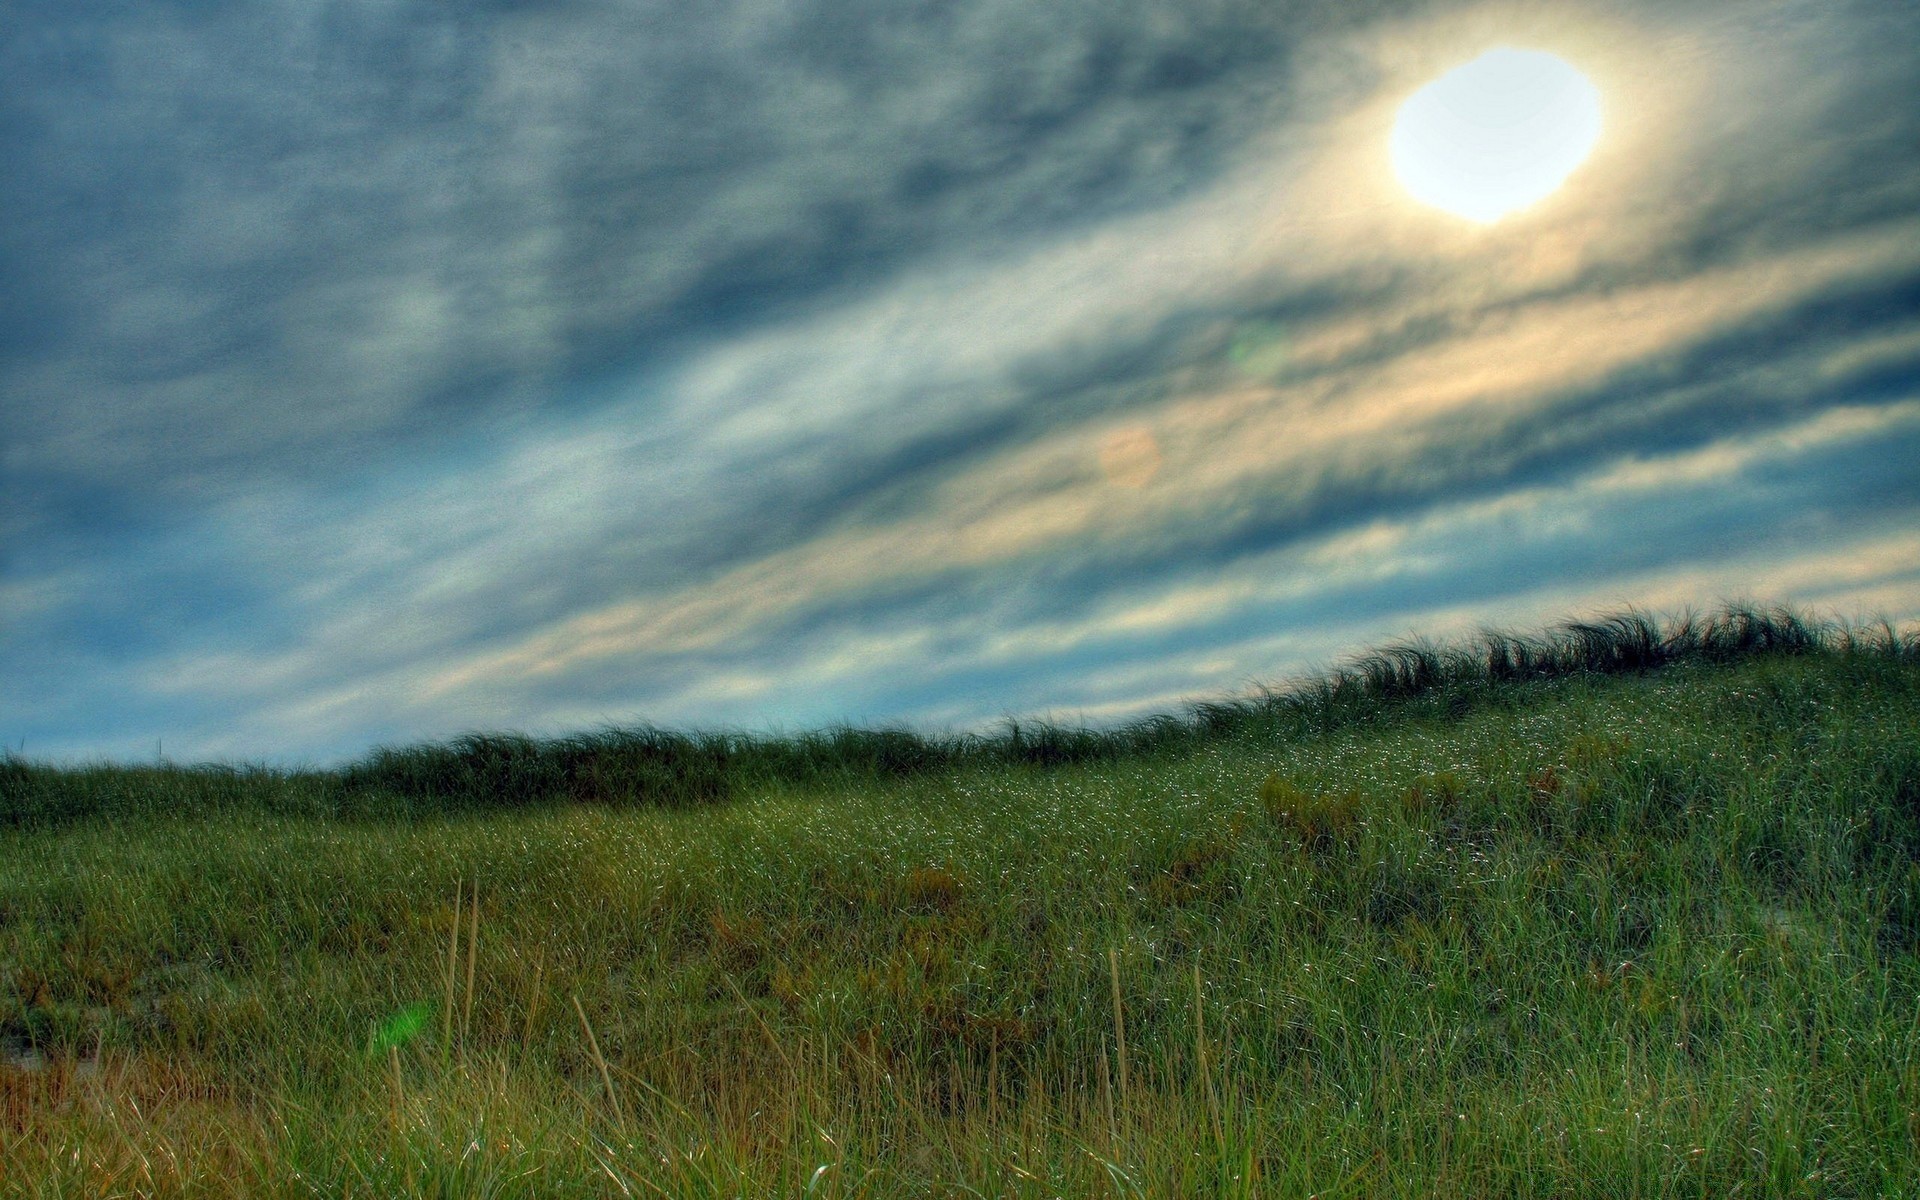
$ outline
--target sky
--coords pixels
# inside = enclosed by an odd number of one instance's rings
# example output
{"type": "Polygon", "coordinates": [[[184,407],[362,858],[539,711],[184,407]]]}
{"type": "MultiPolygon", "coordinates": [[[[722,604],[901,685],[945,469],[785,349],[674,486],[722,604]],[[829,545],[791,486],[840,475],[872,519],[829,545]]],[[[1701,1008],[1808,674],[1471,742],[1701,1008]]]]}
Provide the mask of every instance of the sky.
{"type": "Polygon", "coordinates": [[[1592,612],[1785,602],[1839,618],[1920,618],[1920,11],[1910,0],[1678,0],[1504,4],[1346,0],[175,0],[11,0],[0,47],[0,743],[32,760],[339,763],[371,749],[487,729],[554,735],[619,724],[779,733],[842,723],[960,732],[1022,716],[1101,726],[1303,676],[1391,639],[1537,627],[1592,612]],[[1487,224],[1422,205],[1395,179],[1387,144],[1401,102],[1439,75],[1498,46],[1556,54],[1598,89],[1603,127],[1592,154],[1544,201],[1487,224]]]}

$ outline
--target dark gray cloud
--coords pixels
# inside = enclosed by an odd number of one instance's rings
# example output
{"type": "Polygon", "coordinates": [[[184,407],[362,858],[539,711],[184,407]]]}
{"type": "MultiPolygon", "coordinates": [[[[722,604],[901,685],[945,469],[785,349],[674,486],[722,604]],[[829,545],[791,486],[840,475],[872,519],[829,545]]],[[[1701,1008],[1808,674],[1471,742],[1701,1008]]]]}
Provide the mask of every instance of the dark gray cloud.
{"type": "Polygon", "coordinates": [[[1302,9],[1241,0],[1196,3],[744,3],[638,3],[25,6],[0,46],[9,281],[0,331],[12,471],[36,463],[28,500],[85,510],[94,488],[174,506],[262,475],[334,471],[575,394],[561,385],[881,278],[915,256],[993,253],[1004,244],[1163,202],[1190,188],[1281,106],[1302,9]]]}

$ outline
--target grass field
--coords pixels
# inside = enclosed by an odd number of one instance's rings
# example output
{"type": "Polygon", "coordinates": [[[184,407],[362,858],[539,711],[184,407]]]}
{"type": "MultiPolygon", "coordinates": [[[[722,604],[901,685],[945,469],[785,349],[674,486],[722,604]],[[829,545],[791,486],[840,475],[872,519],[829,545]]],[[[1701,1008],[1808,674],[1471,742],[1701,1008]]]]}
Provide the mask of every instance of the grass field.
{"type": "Polygon", "coordinates": [[[1020,726],[986,739],[840,730],[780,740],[628,730],[544,743],[499,735],[376,753],[338,772],[166,766],[66,768],[0,759],[0,1195],[391,1196],[1916,1196],[1920,1190],[1920,651],[1912,635],[1819,629],[1787,612],[1734,612],[1660,627],[1633,613],[1532,640],[1496,637],[1455,649],[1397,646],[1301,686],[1102,734],[1020,726]]]}

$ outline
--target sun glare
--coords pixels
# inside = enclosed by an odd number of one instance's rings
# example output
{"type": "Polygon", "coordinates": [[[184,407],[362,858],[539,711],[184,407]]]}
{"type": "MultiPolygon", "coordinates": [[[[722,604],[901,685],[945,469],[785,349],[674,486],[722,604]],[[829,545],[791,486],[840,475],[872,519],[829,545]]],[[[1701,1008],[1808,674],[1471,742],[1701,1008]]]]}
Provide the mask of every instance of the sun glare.
{"type": "Polygon", "coordinates": [[[1554,192],[1591,152],[1602,130],[1599,92],[1587,78],[1561,58],[1543,52],[1497,47],[1420,88],[1401,106],[1390,137],[1391,163],[1400,182],[1419,201],[1485,224],[1533,204],[1554,192]]]}

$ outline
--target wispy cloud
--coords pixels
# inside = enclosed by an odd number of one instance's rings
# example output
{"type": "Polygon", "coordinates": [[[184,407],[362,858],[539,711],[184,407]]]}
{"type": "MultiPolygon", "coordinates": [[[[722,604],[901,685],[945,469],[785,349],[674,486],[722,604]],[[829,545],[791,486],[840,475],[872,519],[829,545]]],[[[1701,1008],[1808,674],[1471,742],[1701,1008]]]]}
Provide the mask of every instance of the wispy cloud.
{"type": "MultiPolygon", "coordinates": [[[[912,516],[835,531],[692,588],[583,613],[510,649],[429,680],[428,695],[472,680],[557,673],[587,661],[627,653],[682,651],[725,645],[800,607],[828,602],[851,591],[884,593],[925,579],[998,568],[1037,557],[1087,556],[1110,544],[1127,557],[1138,542],[1161,543],[1209,522],[1236,521],[1235,509],[1257,505],[1264,522],[1311,528],[1317,509],[1341,493],[1440,492],[1474,485],[1474,476],[1509,475],[1513,460],[1554,441],[1606,445],[1609,421],[1593,415],[1571,432],[1556,400],[1656,355],[1664,356],[1805,294],[1822,294],[1846,277],[1920,266],[1920,226],[1806,253],[1802,262],[1739,268],[1598,299],[1583,295],[1503,313],[1438,346],[1352,370],[1291,367],[1303,380],[1281,385],[1246,383],[1227,391],[1170,399],[1151,413],[1165,462],[1151,490],[1118,488],[1097,467],[1097,433],[1077,428],[1046,435],[934,487],[912,516]]],[[[1648,414],[1670,398],[1651,394],[1613,421],[1644,437],[1648,414]]],[[[1836,369],[1830,353],[1813,366],[1829,375],[1836,369]]],[[[1737,427],[1741,416],[1715,413],[1737,427]]]]}
{"type": "Polygon", "coordinates": [[[46,10],[0,48],[0,142],[22,167],[0,183],[12,220],[0,243],[0,648],[23,687],[0,701],[0,730],[56,753],[136,752],[158,735],[194,754],[324,755],[481,724],[547,728],[623,718],[722,723],[902,718],[966,723],[1030,708],[1109,716],[1308,664],[1389,629],[1554,616],[1550,606],[1756,594],[1912,613],[1914,390],[1920,383],[1920,172],[1907,153],[1920,118],[1884,100],[1920,87],[1915,14],[1897,3],[1616,6],[1155,4],[770,5],[732,5],[217,12],[46,10]],[[1539,45],[1578,61],[1608,97],[1601,153],[1541,210],[1484,230],[1446,222],[1398,194],[1378,147],[1400,96],[1492,39],[1539,45]]]}

